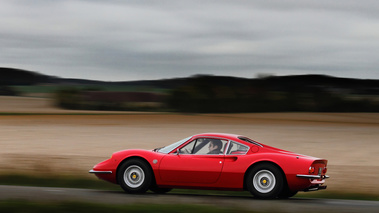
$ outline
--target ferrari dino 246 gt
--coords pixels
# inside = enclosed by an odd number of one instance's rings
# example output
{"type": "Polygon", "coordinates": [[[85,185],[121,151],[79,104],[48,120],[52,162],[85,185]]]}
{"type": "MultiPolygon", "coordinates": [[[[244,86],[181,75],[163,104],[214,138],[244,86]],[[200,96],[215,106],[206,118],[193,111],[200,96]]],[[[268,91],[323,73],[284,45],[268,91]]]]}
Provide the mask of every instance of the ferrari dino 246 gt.
{"type": "Polygon", "coordinates": [[[293,196],[299,191],[312,191],[326,188],[325,182],[327,169],[327,160],[294,153],[265,145],[243,136],[230,134],[208,133],[194,135],[167,146],[150,150],[141,150],[137,149],[125,150],[114,153],[111,158],[96,165],[89,172],[94,174],[99,178],[119,185],[128,193],[143,193],[149,190],[158,193],[164,193],[169,191],[173,188],[231,190],[248,190],[254,197],[263,199],[280,198],[287,198],[293,196]]]}

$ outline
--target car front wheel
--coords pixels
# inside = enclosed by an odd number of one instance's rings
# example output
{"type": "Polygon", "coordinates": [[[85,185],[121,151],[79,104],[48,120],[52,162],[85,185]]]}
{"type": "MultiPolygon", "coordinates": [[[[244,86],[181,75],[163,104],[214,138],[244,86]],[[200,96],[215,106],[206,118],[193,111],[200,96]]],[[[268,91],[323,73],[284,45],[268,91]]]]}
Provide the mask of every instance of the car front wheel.
{"type": "Polygon", "coordinates": [[[150,188],[152,181],[152,172],[147,163],[142,160],[138,159],[130,159],[123,163],[120,167],[117,176],[118,182],[124,191],[128,193],[144,193],[150,188]]]}
{"type": "Polygon", "coordinates": [[[246,180],[246,187],[254,197],[261,199],[272,199],[278,197],[279,193],[283,190],[283,176],[280,170],[275,166],[271,164],[265,163],[264,164],[260,164],[254,167],[247,173],[246,180]]]}

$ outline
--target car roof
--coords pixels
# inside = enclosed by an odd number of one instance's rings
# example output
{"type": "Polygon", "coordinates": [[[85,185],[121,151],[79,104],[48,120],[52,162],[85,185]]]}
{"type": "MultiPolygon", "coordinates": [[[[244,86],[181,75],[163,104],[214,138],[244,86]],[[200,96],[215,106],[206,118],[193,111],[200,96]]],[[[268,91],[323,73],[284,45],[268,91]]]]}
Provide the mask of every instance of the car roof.
{"type": "Polygon", "coordinates": [[[197,134],[193,136],[196,137],[221,137],[227,139],[229,139],[238,140],[238,136],[241,136],[239,135],[234,134],[222,133],[200,133],[202,134],[197,134]]]}
{"type": "Polygon", "coordinates": [[[192,138],[205,137],[209,137],[222,138],[238,142],[242,143],[246,145],[250,145],[254,144],[260,146],[262,146],[263,145],[247,137],[241,135],[225,133],[203,133],[194,135],[193,136],[192,138]]]}

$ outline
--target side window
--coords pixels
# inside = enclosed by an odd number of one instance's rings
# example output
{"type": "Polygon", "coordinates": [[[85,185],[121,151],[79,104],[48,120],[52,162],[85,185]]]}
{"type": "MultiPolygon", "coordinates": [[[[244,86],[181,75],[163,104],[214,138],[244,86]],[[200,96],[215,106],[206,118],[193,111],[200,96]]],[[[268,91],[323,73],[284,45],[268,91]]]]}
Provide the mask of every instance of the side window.
{"type": "Polygon", "coordinates": [[[227,142],[226,140],[217,139],[203,138],[199,138],[193,141],[192,141],[185,146],[180,149],[179,152],[181,154],[188,154],[205,155],[209,155],[213,154],[216,155],[223,154],[226,146],[227,142]]]}
{"type": "Polygon", "coordinates": [[[202,140],[202,142],[201,144],[197,144],[194,150],[194,154],[201,155],[216,155],[223,154],[224,152],[225,146],[227,143],[227,141],[226,140],[216,139],[205,138],[200,140],[202,140]]]}
{"type": "Polygon", "coordinates": [[[232,141],[230,143],[227,151],[226,154],[231,155],[241,155],[246,154],[249,148],[249,147],[239,143],[232,141]]]}
{"type": "Polygon", "coordinates": [[[181,154],[193,154],[194,147],[196,144],[198,139],[196,140],[195,140],[189,143],[185,146],[180,149],[179,152],[181,154]]]}

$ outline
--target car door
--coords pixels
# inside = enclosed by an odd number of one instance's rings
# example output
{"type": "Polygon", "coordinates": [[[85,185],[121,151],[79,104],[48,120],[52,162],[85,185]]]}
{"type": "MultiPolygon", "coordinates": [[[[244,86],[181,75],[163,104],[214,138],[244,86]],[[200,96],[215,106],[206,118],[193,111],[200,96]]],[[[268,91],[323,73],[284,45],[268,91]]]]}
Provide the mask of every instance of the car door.
{"type": "Polygon", "coordinates": [[[191,183],[208,184],[215,183],[220,176],[223,167],[224,161],[224,155],[222,152],[218,154],[207,154],[205,151],[209,143],[209,139],[204,139],[202,138],[194,140],[174,153],[166,155],[161,161],[159,169],[159,173],[161,178],[164,182],[187,183],[191,183]],[[187,148],[188,153],[184,152],[187,148]]]}

